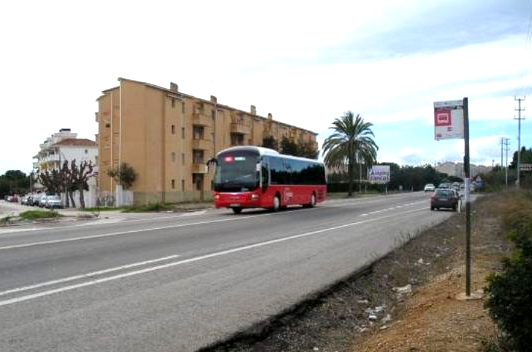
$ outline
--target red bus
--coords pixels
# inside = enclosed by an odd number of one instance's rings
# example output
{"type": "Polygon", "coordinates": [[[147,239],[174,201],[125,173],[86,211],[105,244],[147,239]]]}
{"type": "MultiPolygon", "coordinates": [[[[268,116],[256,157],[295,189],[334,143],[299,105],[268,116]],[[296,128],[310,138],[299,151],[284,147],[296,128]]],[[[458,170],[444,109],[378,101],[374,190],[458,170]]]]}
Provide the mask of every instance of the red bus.
{"type": "Polygon", "coordinates": [[[323,163],[316,160],[290,156],[281,154],[274,150],[255,146],[237,146],[220,151],[212,161],[217,165],[213,181],[213,188],[214,204],[216,208],[231,208],[234,213],[240,213],[243,208],[266,208],[275,211],[285,208],[290,205],[302,205],[306,207],[312,207],[326,198],[326,188],[325,169],[323,163]]]}

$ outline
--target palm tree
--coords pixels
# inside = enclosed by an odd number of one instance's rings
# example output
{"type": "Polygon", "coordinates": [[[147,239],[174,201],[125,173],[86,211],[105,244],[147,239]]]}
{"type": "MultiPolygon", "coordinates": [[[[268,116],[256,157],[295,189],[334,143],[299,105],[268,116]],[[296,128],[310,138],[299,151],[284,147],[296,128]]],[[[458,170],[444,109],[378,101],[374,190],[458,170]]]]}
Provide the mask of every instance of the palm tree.
{"type": "Polygon", "coordinates": [[[369,122],[364,122],[364,119],[358,114],[354,116],[353,112],[347,110],[340,118],[336,118],[331,128],[335,132],[325,140],[323,146],[324,162],[330,168],[339,168],[347,165],[349,182],[349,191],[348,196],[352,195],[354,169],[356,162],[361,163],[363,160],[369,167],[375,162],[377,154],[378,147],[373,139],[375,135],[371,129],[373,124],[369,122]]]}

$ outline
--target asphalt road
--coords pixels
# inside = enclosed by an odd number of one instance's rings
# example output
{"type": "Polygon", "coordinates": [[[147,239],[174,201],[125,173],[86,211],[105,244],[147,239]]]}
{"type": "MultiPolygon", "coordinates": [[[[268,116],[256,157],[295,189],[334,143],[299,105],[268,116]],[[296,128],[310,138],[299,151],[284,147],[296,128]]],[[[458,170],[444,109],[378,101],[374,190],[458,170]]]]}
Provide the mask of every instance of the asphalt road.
{"type": "Polygon", "coordinates": [[[350,200],[330,201],[311,209],[291,209],[281,212],[245,211],[238,216],[227,210],[212,210],[181,214],[164,214],[132,220],[61,224],[14,228],[0,233],[0,351],[192,351],[228,337],[238,331],[278,313],[324,287],[333,283],[390,251],[407,236],[442,221],[454,213],[448,211],[430,212],[428,194],[409,193],[350,200]]]}

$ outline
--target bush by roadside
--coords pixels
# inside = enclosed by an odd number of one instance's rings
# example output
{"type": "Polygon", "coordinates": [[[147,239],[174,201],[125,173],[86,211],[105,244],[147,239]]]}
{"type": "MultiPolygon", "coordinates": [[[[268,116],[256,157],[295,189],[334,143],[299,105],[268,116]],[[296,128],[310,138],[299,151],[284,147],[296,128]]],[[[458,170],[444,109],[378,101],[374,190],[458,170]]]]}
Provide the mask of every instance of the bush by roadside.
{"type": "Polygon", "coordinates": [[[486,289],[488,296],[485,306],[503,334],[500,339],[501,348],[505,350],[528,351],[532,343],[532,193],[516,192],[507,194],[512,196],[513,202],[507,202],[507,206],[501,207],[500,211],[503,218],[504,227],[509,239],[513,242],[515,248],[511,256],[504,258],[502,262],[502,271],[489,277],[486,289]]]}
{"type": "Polygon", "coordinates": [[[25,220],[46,219],[53,218],[57,218],[61,216],[58,212],[54,211],[34,210],[29,210],[31,211],[26,211],[19,214],[18,217],[25,220]]]}

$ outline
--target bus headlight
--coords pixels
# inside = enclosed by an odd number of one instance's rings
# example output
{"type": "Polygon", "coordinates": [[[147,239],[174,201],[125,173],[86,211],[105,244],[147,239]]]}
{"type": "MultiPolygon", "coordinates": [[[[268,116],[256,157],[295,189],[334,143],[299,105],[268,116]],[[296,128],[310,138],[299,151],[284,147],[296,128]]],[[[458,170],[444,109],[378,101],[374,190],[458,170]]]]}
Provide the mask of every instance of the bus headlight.
{"type": "Polygon", "coordinates": [[[220,198],[220,197],[218,194],[214,196],[214,200],[219,200],[220,198]]]}
{"type": "Polygon", "coordinates": [[[259,195],[257,194],[252,194],[251,196],[251,200],[255,201],[259,199],[259,195]]]}

